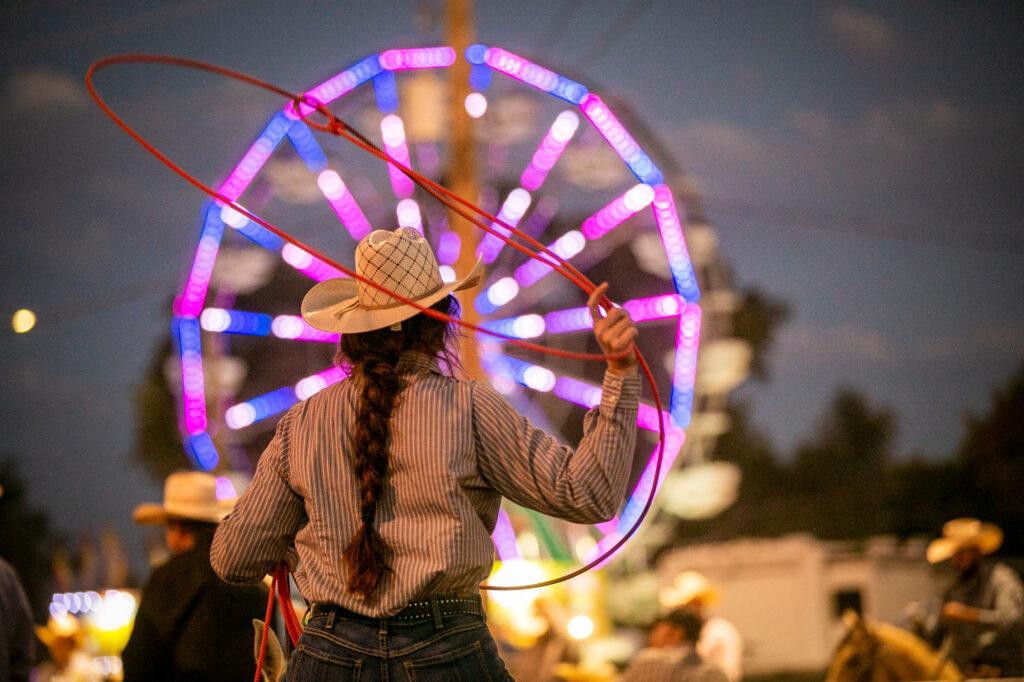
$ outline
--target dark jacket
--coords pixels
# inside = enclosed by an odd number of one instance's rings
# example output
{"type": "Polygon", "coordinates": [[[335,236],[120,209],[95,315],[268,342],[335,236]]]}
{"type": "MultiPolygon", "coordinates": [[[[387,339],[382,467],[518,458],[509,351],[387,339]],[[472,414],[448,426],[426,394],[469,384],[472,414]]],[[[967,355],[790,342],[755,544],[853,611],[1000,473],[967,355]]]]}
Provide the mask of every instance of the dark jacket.
{"type": "Polygon", "coordinates": [[[215,574],[210,564],[208,543],[201,543],[192,549],[171,558],[168,562],[154,570],[143,592],[131,637],[123,653],[124,682],[171,680],[203,681],[208,680],[252,680],[255,673],[252,618],[264,618],[268,592],[258,586],[238,587],[223,582],[215,574]]]}

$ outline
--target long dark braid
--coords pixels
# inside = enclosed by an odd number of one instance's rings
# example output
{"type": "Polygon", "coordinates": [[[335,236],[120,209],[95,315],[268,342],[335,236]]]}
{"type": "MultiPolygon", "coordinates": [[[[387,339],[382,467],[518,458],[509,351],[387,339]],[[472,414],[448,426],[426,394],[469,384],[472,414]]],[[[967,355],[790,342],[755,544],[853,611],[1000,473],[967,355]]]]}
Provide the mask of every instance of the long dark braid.
{"type": "MultiPolygon", "coordinates": [[[[397,367],[400,355],[407,350],[416,350],[434,357],[441,355],[451,371],[458,366],[448,344],[456,334],[454,327],[421,313],[402,322],[399,332],[386,328],[358,334],[345,334],[340,339],[337,362],[351,366],[352,378],[360,383],[361,395],[350,434],[353,467],[360,486],[360,509],[362,524],[341,556],[349,573],[348,592],[372,600],[386,572],[390,571],[389,562],[390,551],[374,524],[377,506],[387,480],[391,439],[390,420],[403,385],[397,367]]],[[[449,296],[431,307],[455,317],[460,309],[455,297],[449,296]]]]}

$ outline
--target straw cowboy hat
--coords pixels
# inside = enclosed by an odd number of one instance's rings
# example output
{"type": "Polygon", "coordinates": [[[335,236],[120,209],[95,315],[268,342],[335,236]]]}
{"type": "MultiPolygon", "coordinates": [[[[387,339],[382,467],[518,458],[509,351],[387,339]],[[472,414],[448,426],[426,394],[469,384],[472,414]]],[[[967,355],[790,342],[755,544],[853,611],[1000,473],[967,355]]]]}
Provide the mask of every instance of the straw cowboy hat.
{"type": "Polygon", "coordinates": [[[947,522],[943,527],[943,537],[933,540],[928,546],[926,555],[929,562],[935,564],[946,560],[953,556],[958,550],[970,547],[975,547],[984,555],[994,553],[1000,546],[1003,539],[1003,531],[997,526],[990,523],[985,523],[973,518],[959,518],[947,522]]]}
{"type": "MultiPolygon", "coordinates": [[[[483,276],[482,262],[479,258],[467,276],[447,284],[442,280],[437,262],[428,242],[416,229],[400,227],[393,231],[375,230],[361,240],[356,249],[356,273],[424,307],[429,307],[453,292],[477,286],[483,276]]],[[[419,313],[419,309],[403,302],[387,293],[354,278],[338,278],[320,282],[305,295],[301,308],[302,315],[308,324],[324,332],[359,333],[397,325],[419,313]]]]}
{"type": "Polygon", "coordinates": [[[202,472],[190,471],[172,473],[165,481],[163,504],[145,503],[137,506],[133,512],[133,518],[137,523],[145,525],[165,524],[171,518],[213,523],[219,523],[231,511],[237,498],[233,496],[229,498],[219,499],[217,493],[217,480],[214,475],[202,472]]]}
{"type": "Polygon", "coordinates": [[[694,571],[685,571],[677,575],[672,585],[663,589],[659,595],[659,602],[664,609],[673,609],[685,606],[695,601],[699,601],[703,604],[710,606],[718,602],[719,594],[717,590],[704,575],[694,571]]]}

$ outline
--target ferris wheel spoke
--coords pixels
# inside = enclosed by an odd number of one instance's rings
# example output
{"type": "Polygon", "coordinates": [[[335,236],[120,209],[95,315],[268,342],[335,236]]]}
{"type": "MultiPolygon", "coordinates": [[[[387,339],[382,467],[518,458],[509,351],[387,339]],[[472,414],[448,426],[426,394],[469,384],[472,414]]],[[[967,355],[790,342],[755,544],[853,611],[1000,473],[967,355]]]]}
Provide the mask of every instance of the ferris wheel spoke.
{"type": "Polygon", "coordinates": [[[282,339],[312,342],[336,343],[341,335],[321,331],[310,326],[299,315],[281,315],[273,316],[268,314],[210,307],[203,310],[200,316],[200,324],[205,331],[220,333],[260,336],[272,336],[282,339]]]}
{"type": "Polygon", "coordinates": [[[346,375],[345,371],[338,367],[333,366],[315,374],[305,377],[292,386],[285,386],[231,406],[225,412],[225,423],[231,430],[237,430],[281,413],[285,411],[298,402],[304,400],[327,387],[342,380],[346,375]]]}

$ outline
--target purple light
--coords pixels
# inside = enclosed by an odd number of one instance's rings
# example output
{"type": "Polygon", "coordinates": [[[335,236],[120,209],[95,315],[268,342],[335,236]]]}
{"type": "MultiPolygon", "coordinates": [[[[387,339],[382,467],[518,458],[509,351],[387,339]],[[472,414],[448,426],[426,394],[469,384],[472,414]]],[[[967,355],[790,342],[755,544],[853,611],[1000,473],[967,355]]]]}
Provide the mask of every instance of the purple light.
{"type": "Polygon", "coordinates": [[[176,317],[172,325],[172,329],[177,341],[180,356],[183,405],[182,419],[186,431],[190,436],[206,432],[207,420],[204,380],[201,349],[201,334],[199,322],[195,317],[176,317]]]}
{"type": "Polygon", "coordinates": [[[686,304],[682,298],[675,294],[667,294],[652,297],[637,299],[625,302],[623,306],[629,313],[634,322],[640,322],[678,316],[686,304]]]}
{"type": "Polygon", "coordinates": [[[332,367],[318,373],[305,378],[296,383],[294,389],[296,397],[301,401],[306,399],[327,387],[342,380],[346,377],[345,371],[337,367],[332,367]]]}
{"type": "Polygon", "coordinates": [[[655,195],[654,190],[648,185],[641,183],[631,188],[584,221],[580,229],[587,239],[596,240],[621,224],[644,208],[652,203],[655,195]]]}
{"type": "Polygon", "coordinates": [[[586,306],[558,311],[554,311],[544,315],[544,319],[547,333],[552,334],[564,333],[584,330],[593,328],[593,322],[589,311],[586,306]]]}
{"type": "Polygon", "coordinates": [[[446,265],[452,265],[457,261],[461,248],[461,239],[459,235],[452,231],[443,231],[439,237],[437,251],[437,257],[439,264],[446,265]]]}
{"type": "Polygon", "coordinates": [[[499,47],[487,47],[484,52],[484,62],[494,69],[552,95],[578,105],[588,91],[584,86],[499,47]]]}
{"type": "Polygon", "coordinates": [[[220,476],[216,478],[215,487],[216,500],[230,500],[236,498],[238,495],[231,479],[225,476],[220,476]]]}
{"type": "Polygon", "coordinates": [[[549,173],[561,155],[578,128],[579,122],[578,116],[573,111],[563,111],[557,117],[535,152],[529,164],[522,174],[520,180],[521,186],[532,192],[540,188],[549,173]]]}
{"type": "Polygon", "coordinates": [[[589,409],[599,404],[601,400],[602,392],[601,387],[565,376],[557,378],[553,389],[556,396],[573,403],[589,409]]]}
{"type": "Polygon", "coordinates": [[[413,199],[407,198],[399,201],[396,207],[396,214],[399,226],[406,227],[411,227],[422,233],[423,229],[421,212],[418,203],[413,199]]]}
{"type": "Polygon", "coordinates": [[[277,145],[289,130],[292,122],[282,113],[277,113],[270,121],[267,126],[221,186],[218,191],[232,201],[236,200],[245,190],[273,152],[277,145]]]}
{"type": "Polygon", "coordinates": [[[465,98],[465,108],[469,116],[475,119],[481,118],[486,112],[488,104],[486,96],[479,92],[472,92],[465,98]]]}
{"type": "Polygon", "coordinates": [[[507,513],[503,508],[499,508],[495,528],[492,534],[492,539],[500,560],[505,561],[521,558],[516,541],[516,537],[509,517],[507,513]]]}
{"type": "Polygon", "coordinates": [[[233,430],[241,428],[284,411],[288,409],[298,401],[294,388],[289,386],[269,392],[228,408],[225,413],[225,424],[233,430]]]}
{"type": "MultiPolygon", "coordinates": [[[[339,97],[346,94],[379,73],[381,68],[378,56],[373,55],[363,59],[347,69],[310,90],[305,94],[311,99],[324,104],[328,104],[339,97]]],[[[315,108],[303,103],[299,105],[299,112],[295,111],[294,103],[290,102],[285,108],[284,113],[290,119],[304,118],[314,111],[315,108]]]]}
{"type": "Polygon", "coordinates": [[[271,333],[278,338],[293,340],[331,343],[338,342],[339,334],[326,332],[310,327],[300,316],[290,315],[280,315],[273,318],[271,325],[271,333]]]}
{"type": "Polygon", "coordinates": [[[483,328],[516,338],[535,338],[543,335],[545,328],[544,318],[535,314],[529,314],[510,318],[488,321],[483,324],[483,328]]]}
{"type": "MultiPolygon", "coordinates": [[[[385,150],[395,161],[411,169],[411,161],[402,119],[396,114],[388,114],[381,120],[381,129],[385,150]]],[[[411,179],[399,168],[390,161],[387,165],[392,187],[395,195],[401,198],[410,198],[413,194],[415,185],[411,179]]]]}
{"type": "Polygon", "coordinates": [[[283,260],[296,269],[318,282],[333,278],[348,277],[344,273],[313,256],[304,250],[290,243],[286,243],[281,252],[283,260]]]}
{"type": "Polygon", "coordinates": [[[454,63],[456,55],[453,48],[445,46],[436,47],[399,49],[383,51],[379,56],[379,63],[382,68],[390,71],[431,68],[441,68],[450,66],[454,63]]]}
{"type": "Polygon", "coordinates": [[[653,211],[677,292],[689,301],[699,301],[700,292],[683,236],[681,224],[670,189],[665,185],[659,185],[654,188],[653,211]]]}
{"type": "MultiPolygon", "coordinates": [[[[500,210],[497,217],[512,227],[516,227],[531,204],[532,198],[529,192],[522,188],[515,188],[509,193],[500,210]]],[[[505,244],[501,238],[494,234],[489,233],[480,241],[479,250],[485,264],[489,264],[495,261],[505,244]]],[[[492,223],[490,227],[500,234],[508,236],[510,232],[498,223],[492,223]]]]}
{"type": "MultiPolygon", "coordinates": [[[[621,533],[626,532],[636,521],[651,493],[651,489],[654,484],[654,473],[658,449],[656,445],[644,471],[619,517],[616,529],[621,533]]],[[[670,429],[666,429],[663,458],[657,482],[657,487],[661,486],[665,477],[672,467],[685,442],[685,432],[681,429],[670,429]]]]}
{"type": "Polygon", "coordinates": [[[361,208],[337,172],[332,169],[325,169],[319,174],[317,179],[318,185],[330,205],[353,239],[359,240],[371,231],[372,227],[361,208]]]}
{"type": "Polygon", "coordinates": [[[623,160],[638,179],[650,185],[660,184],[664,181],[663,175],[602,100],[595,93],[588,93],[580,100],[579,104],[584,114],[623,160]]]}
{"type": "Polygon", "coordinates": [[[518,295],[519,291],[518,283],[512,278],[506,277],[497,281],[486,290],[486,297],[491,304],[498,307],[504,305],[512,300],[518,295]]]}
{"type": "Polygon", "coordinates": [[[522,230],[528,234],[535,236],[541,233],[545,230],[558,209],[558,200],[551,196],[542,196],[533,210],[523,223],[522,230]]]}
{"type": "MultiPolygon", "coordinates": [[[[582,233],[573,229],[546,247],[564,260],[568,260],[579,253],[584,248],[586,241],[582,233]]],[[[523,287],[531,286],[552,271],[552,265],[534,259],[530,259],[514,271],[514,276],[517,282],[523,287]]],[[[554,260],[541,252],[540,257],[553,264],[554,260]]]]}
{"type": "Polygon", "coordinates": [[[220,217],[220,212],[214,203],[207,204],[204,224],[188,278],[182,292],[176,300],[174,306],[174,314],[185,317],[196,317],[200,314],[208,289],[223,232],[224,224],[220,217]]]}

